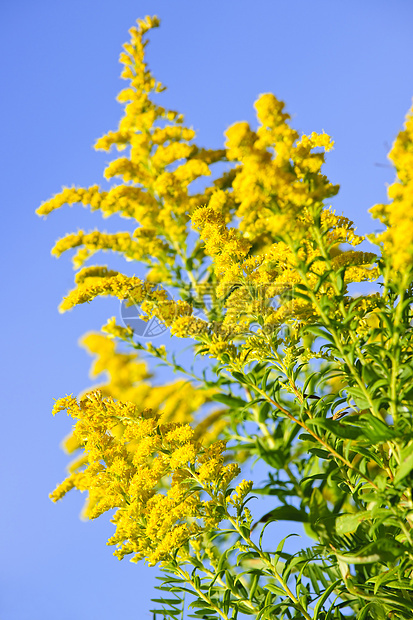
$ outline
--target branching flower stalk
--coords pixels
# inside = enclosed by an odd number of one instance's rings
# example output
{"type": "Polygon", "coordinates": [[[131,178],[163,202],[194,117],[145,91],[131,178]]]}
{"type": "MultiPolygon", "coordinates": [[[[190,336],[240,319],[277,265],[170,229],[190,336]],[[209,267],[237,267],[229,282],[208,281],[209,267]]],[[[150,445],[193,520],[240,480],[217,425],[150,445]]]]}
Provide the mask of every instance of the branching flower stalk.
{"type": "Polygon", "coordinates": [[[367,236],[375,252],[358,251],[362,240],[350,219],[336,213],[328,203],[340,189],[323,174],[324,159],[335,143],[326,133],[299,134],[291,125],[284,103],[270,93],[261,94],[255,103],[257,126],[241,121],[228,128],[223,149],[203,148],[181,114],[158,103],[165,88],[152,74],[144,58],[149,34],[160,25],[157,17],[147,17],[132,28],[120,60],[126,85],[117,98],[125,109],[117,129],[98,139],[96,148],[121,153],[108,163],[103,176],[113,183],[107,191],[98,186],[66,188],[38,208],[38,215],[47,216],[64,205],[82,204],[105,217],[116,215],[124,219],[126,230],[108,234],[98,230],[73,232],[58,240],[52,252],[57,257],[74,250],[75,286],[61,301],[61,313],[104,296],[117,298],[127,310],[120,322],[112,317],[99,333],[86,334],[81,343],[94,358],[90,375],[100,383],[76,398],[71,395],[57,400],[52,413],[65,410],[74,420],[73,432],[64,440],[65,451],[74,455],[66,478],[50,496],[56,502],[73,488],[87,493],[84,516],[93,519],[110,512],[115,531],[107,544],[115,546],[114,556],[159,566],[163,575],[154,617],[175,618],[194,608],[199,618],[234,620],[242,613],[260,620],[367,620],[411,620],[413,605],[413,505],[411,495],[413,480],[413,118],[411,111],[390,152],[397,179],[388,189],[389,202],[370,209],[383,230],[367,236]],[[139,267],[140,278],[88,262],[100,252],[114,252],[139,267]],[[279,523],[287,521],[290,533],[304,532],[310,538],[296,554],[284,549],[279,523]],[[200,360],[201,371],[194,371],[191,363],[176,361],[182,338],[192,349],[192,358],[200,360]],[[265,479],[238,482],[237,477],[260,460],[265,479]],[[260,493],[271,506],[264,516],[253,502],[254,514],[245,505],[260,493]],[[351,284],[370,281],[371,293],[354,296],[351,284]],[[271,528],[270,549],[263,550],[261,542],[265,528],[271,528]],[[154,325],[154,338],[162,334],[162,345],[146,340],[154,325]],[[160,364],[179,377],[156,374],[160,364]],[[252,540],[252,530],[260,535],[259,545],[252,540]],[[130,324],[131,307],[138,313],[130,324]]]}

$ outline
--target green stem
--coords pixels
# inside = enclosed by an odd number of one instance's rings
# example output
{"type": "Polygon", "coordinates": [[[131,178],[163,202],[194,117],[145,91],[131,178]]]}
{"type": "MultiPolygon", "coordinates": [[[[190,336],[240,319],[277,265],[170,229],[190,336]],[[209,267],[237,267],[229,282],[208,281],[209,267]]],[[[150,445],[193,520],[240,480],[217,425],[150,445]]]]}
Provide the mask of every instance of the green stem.
{"type": "Polygon", "coordinates": [[[237,532],[249,546],[252,549],[259,555],[260,559],[264,562],[268,569],[273,575],[287,595],[294,604],[297,610],[299,610],[306,620],[312,620],[311,616],[306,611],[299,601],[294,595],[286,583],[273,565],[268,559],[266,554],[252,541],[250,537],[245,535],[245,534],[239,526],[236,520],[227,513],[227,518],[237,532]]]}
{"type": "Polygon", "coordinates": [[[391,370],[390,391],[391,401],[390,399],[391,413],[395,423],[397,416],[397,405],[398,401],[397,386],[397,379],[399,371],[400,351],[399,343],[400,337],[400,332],[399,327],[402,315],[403,304],[410,275],[408,271],[403,278],[400,287],[400,298],[395,310],[393,324],[393,334],[390,343],[390,349],[392,353],[391,358],[392,366],[391,370]]]}
{"type": "MultiPolygon", "coordinates": [[[[252,611],[258,615],[260,609],[253,605],[250,601],[239,595],[233,592],[231,594],[246,606],[252,611]]],[[[216,578],[216,574],[211,571],[206,567],[202,566],[202,570],[206,575],[212,579],[216,579],[216,580],[222,587],[227,588],[227,585],[220,576],[216,578]]],[[[248,589],[248,585],[245,580],[239,579],[242,581],[245,588],[248,589]]],[[[201,563],[202,563],[202,559],[198,558],[201,563]]]]}
{"type": "Polygon", "coordinates": [[[379,487],[367,476],[360,471],[360,470],[344,457],[336,451],[336,450],[320,437],[300,419],[296,418],[286,409],[269,396],[257,386],[253,386],[254,390],[262,396],[285,415],[292,421],[300,426],[315,439],[329,452],[337,459],[351,469],[370,484],[371,484],[374,489],[378,491],[379,487]]]}
{"type": "MultiPolygon", "coordinates": [[[[306,271],[296,267],[306,286],[313,303],[316,307],[326,326],[333,337],[335,344],[347,366],[350,372],[366,399],[373,414],[377,416],[379,415],[371,396],[348,356],[345,352],[342,346],[341,340],[330,320],[321,307],[315,294],[313,293],[312,288],[308,280],[306,271]]],[[[315,240],[331,274],[334,272],[329,255],[325,246],[319,229],[316,225],[313,229],[315,240]]],[[[350,337],[355,345],[360,359],[364,366],[366,363],[364,355],[358,344],[356,334],[350,332],[350,337]]],[[[329,280],[337,297],[342,297],[342,294],[337,285],[336,281],[330,277],[329,280]]],[[[342,299],[341,298],[339,307],[344,320],[347,315],[342,299]]],[[[297,251],[293,250],[297,261],[298,266],[300,262],[297,251]]],[[[293,244],[290,245],[293,249],[293,244]]]]}
{"type": "Polygon", "coordinates": [[[317,309],[323,321],[325,326],[329,331],[333,338],[335,346],[336,346],[350,373],[365,397],[373,414],[377,417],[380,417],[373,400],[363,381],[357,372],[352,361],[345,352],[339,335],[337,333],[329,318],[320,305],[316,296],[312,290],[305,273],[301,272],[300,274],[307,288],[307,291],[311,298],[312,302],[317,309]]]}
{"type": "Polygon", "coordinates": [[[189,584],[202,600],[203,600],[211,607],[225,620],[230,620],[227,614],[221,610],[218,606],[214,604],[210,598],[199,588],[196,585],[187,572],[186,572],[177,565],[175,568],[176,573],[179,575],[189,584]]]}

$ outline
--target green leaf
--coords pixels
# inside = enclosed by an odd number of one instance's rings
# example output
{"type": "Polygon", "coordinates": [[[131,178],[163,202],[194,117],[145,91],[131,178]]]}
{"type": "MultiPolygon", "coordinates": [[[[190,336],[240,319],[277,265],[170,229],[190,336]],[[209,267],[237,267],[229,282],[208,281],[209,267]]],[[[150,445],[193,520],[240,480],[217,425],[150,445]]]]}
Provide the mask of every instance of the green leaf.
{"type": "Polygon", "coordinates": [[[212,608],[210,606],[208,607],[209,603],[208,602],[203,600],[199,598],[194,601],[190,603],[189,608],[200,608],[205,609],[203,608],[208,608],[210,612],[212,608]]]}
{"type": "Polygon", "coordinates": [[[406,549],[399,543],[396,540],[388,538],[381,538],[365,546],[356,553],[351,552],[342,554],[336,553],[335,554],[338,559],[348,564],[371,564],[382,561],[387,562],[392,562],[402,555],[406,549]]]}
{"type": "Polygon", "coordinates": [[[241,398],[228,394],[216,394],[212,396],[212,400],[225,404],[234,409],[243,408],[241,407],[249,406],[247,402],[241,398]]]}
{"type": "Polygon", "coordinates": [[[394,479],[394,484],[396,485],[412,471],[413,467],[413,440],[408,445],[403,448],[401,452],[401,464],[397,470],[396,475],[394,479]]]}
{"type": "Polygon", "coordinates": [[[249,590],[249,600],[252,601],[253,599],[258,586],[260,574],[257,571],[253,573],[253,578],[252,576],[251,584],[249,590]]]}
{"type": "Polygon", "coordinates": [[[282,520],[300,522],[304,522],[308,521],[308,515],[304,510],[300,510],[290,505],[284,505],[276,508],[267,513],[259,519],[258,523],[265,523],[270,522],[276,520],[282,520]]]}
{"type": "Polygon", "coordinates": [[[360,437],[361,433],[360,429],[354,427],[344,423],[337,420],[330,419],[324,418],[314,418],[306,422],[309,427],[313,426],[320,427],[332,433],[333,435],[343,439],[355,440],[360,437]]]}
{"type": "Polygon", "coordinates": [[[302,441],[309,441],[313,443],[318,441],[316,439],[311,435],[307,433],[303,433],[299,435],[299,439],[302,441]]]}
{"type": "Polygon", "coordinates": [[[315,448],[312,447],[308,448],[308,451],[322,459],[326,460],[330,457],[330,453],[325,450],[319,448],[313,447],[315,448]]]}
{"type": "Polygon", "coordinates": [[[175,609],[167,608],[169,609],[162,608],[164,609],[149,610],[156,614],[161,614],[165,618],[182,618],[182,609],[175,609]]]}
{"type": "Polygon", "coordinates": [[[222,607],[225,614],[228,614],[230,605],[231,597],[231,591],[228,589],[227,589],[224,594],[222,603],[222,607]]]}
{"type": "Polygon", "coordinates": [[[258,418],[260,423],[264,423],[268,417],[268,415],[271,409],[271,404],[267,401],[263,403],[263,404],[260,408],[259,414],[258,418]]]}
{"type": "Polygon", "coordinates": [[[364,413],[359,422],[363,429],[365,435],[372,444],[376,444],[383,443],[397,436],[397,434],[394,429],[383,421],[369,413],[364,413]]]}
{"type": "Polygon", "coordinates": [[[220,571],[223,571],[225,563],[226,563],[227,559],[228,552],[224,552],[226,553],[222,553],[217,567],[216,570],[216,571],[218,574],[222,572],[220,571]]]}
{"type": "Polygon", "coordinates": [[[318,601],[314,609],[314,620],[318,620],[320,611],[325,602],[336,587],[341,583],[342,583],[342,578],[338,579],[334,582],[329,585],[329,586],[322,595],[318,601]]]}
{"type": "Polygon", "coordinates": [[[353,386],[354,387],[346,387],[347,393],[351,396],[355,403],[358,408],[362,409],[367,409],[371,406],[361,388],[353,386]]]}
{"type": "Polygon", "coordinates": [[[357,513],[340,515],[336,520],[336,530],[338,535],[342,536],[349,533],[355,532],[360,524],[364,521],[371,518],[373,512],[369,510],[357,513]]]}
{"type": "Polygon", "coordinates": [[[315,488],[312,493],[310,500],[310,512],[309,519],[312,530],[317,533],[322,541],[330,541],[335,534],[335,518],[329,509],[326,501],[321,492],[318,488],[315,488]]]}
{"type": "Polygon", "coordinates": [[[268,590],[278,596],[285,596],[286,593],[285,592],[282,588],[276,585],[271,583],[268,583],[263,586],[263,589],[268,590]]]}
{"type": "Polygon", "coordinates": [[[335,344],[333,336],[330,333],[319,327],[314,325],[308,325],[305,330],[317,336],[326,340],[332,344],[335,344]]]}
{"type": "Polygon", "coordinates": [[[233,377],[242,384],[248,383],[248,381],[245,375],[239,372],[235,371],[233,371],[232,374],[233,377]]]}

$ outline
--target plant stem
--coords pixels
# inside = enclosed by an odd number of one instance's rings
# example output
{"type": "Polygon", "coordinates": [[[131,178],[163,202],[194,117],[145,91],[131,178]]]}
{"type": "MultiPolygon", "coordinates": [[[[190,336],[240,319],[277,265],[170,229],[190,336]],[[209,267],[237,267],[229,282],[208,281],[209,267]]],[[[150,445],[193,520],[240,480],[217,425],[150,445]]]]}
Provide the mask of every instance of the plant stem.
{"type": "Polygon", "coordinates": [[[265,553],[252,541],[250,537],[245,535],[245,534],[239,526],[236,520],[227,513],[227,517],[234,528],[247,544],[259,555],[261,560],[265,563],[269,570],[274,576],[283,589],[299,611],[300,611],[306,620],[312,620],[311,616],[306,611],[299,601],[294,595],[286,583],[273,565],[268,559],[265,553]]]}
{"type": "Polygon", "coordinates": [[[346,465],[346,466],[354,471],[361,477],[371,484],[374,489],[378,491],[379,487],[356,467],[319,436],[301,420],[295,417],[286,409],[269,396],[257,386],[252,386],[255,390],[292,421],[300,426],[315,439],[329,452],[336,458],[346,465]]]}
{"type": "Polygon", "coordinates": [[[187,572],[182,569],[177,565],[175,568],[176,573],[182,577],[193,589],[197,593],[199,597],[203,600],[211,607],[225,620],[230,620],[227,614],[224,612],[216,605],[212,601],[200,588],[198,588],[187,572]]]}

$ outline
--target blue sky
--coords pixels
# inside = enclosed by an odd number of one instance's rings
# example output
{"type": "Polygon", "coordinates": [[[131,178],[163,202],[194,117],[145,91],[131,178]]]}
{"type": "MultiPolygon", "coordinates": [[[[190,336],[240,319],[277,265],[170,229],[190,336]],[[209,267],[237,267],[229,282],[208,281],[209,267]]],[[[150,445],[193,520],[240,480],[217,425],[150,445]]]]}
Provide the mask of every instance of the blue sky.
{"type": "MultiPolygon", "coordinates": [[[[148,55],[153,73],[169,87],[164,96],[165,105],[182,111],[204,146],[220,147],[226,127],[239,119],[254,122],[253,102],[261,92],[272,92],[285,101],[298,129],[305,132],[324,130],[335,138],[335,150],[328,155],[326,173],[342,186],[333,206],[356,221],[362,234],[374,228],[366,209],[385,198],[385,187],[395,176],[385,157],[411,104],[413,44],[411,35],[413,4],[408,0],[335,0],[289,0],[236,0],[197,2],[157,0],[69,0],[4,0],[0,3],[2,182],[3,234],[2,238],[3,334],[2,376],[3,434],[1,477],[3,508],[0,515],[0,533],[4,559],[0,569],[0,617],[4,620],[108,620],[114,618],[148,618],[155,570],[115,560],[105,542],[113,529],[105,517],[85,524],[78,519],[83,499],[76,493],[55,506],[47,495],[63,477],[67,460],[58,444],[71,427],[64,415],[53,420],[50,413],[54,398],[87,388],[90,359],[76,342],[88,330],[97,329],[120,309],[116,301],[103,300],[61,316],[56,310],[61,297],[72,287],[73,275],[69,260],[49,257],[55,239],[81,227],[93,228],[101,222],[80,207],[62,209],[43,222],[33,214],[38,205],[65,186],[103,183],[102,172],[109,155],[93,152],[94,140],[116,126],[122,110],[114,99],[122,84],[117,59],[135,19],[150,13],[162,17],[161,29],[153,33],[148,55]]],[[[118,227],[105,221],[104,228],[118,227]]],[[[286,531],[280,526],[280,539],[286,531]]]]}

